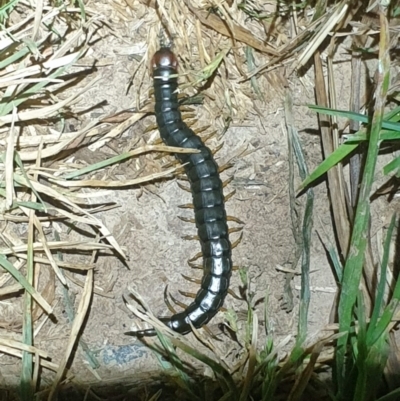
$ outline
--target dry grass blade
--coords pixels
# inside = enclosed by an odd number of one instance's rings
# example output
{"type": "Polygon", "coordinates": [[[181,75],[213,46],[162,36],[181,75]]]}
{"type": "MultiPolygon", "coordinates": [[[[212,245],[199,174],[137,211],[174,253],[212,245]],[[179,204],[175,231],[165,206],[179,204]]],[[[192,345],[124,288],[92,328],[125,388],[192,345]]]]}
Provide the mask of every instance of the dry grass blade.
{"type": "Polygon", "coordinates": [[[188,0],[185,0],[185,4],[201,23],[227,37],[232,38],[250,46],[262,52],[276,56],[280,54],[271,46],[266,44],[261,40],[255,37],[253,33],[235,22],[231,20],[229,23],[231,29],[228,28],[226,22],[216,15],[208,13],[204,11],[197,10],[188,0]]]}
{"type": "MultiPolygon", "coordinates": [[[[49,241],[47,244],[48,248],[54,250],[75,250],[80,251],[103,250],[110,250],[114,248],[110,245],[100,243],[88,241],[71,242],[67,241],[49,241]]],[[[27,253],[27,245],[18,245],[11,248],[0,248],[0,255],[12,255],[17,254],[22,252],[27,253]]],[[[44,251],[43,244],[39,242],[31,244],[34,251],[44,251]]]]}
{"type": "MultiPolygon", "coordinates": [[[[332,201],[333,216],[335,221],[335,227],[338,233],[338,239],[340,243],[340,252],[344,257],[347,253],[349,242],[350,224],[347,215],[347,210],[344,197],[334,195],[344,193],[340,190],[343,180],[340,176],[340,171],[336,168],[328,170],[328,186],[332,197],[336,196],[332,201]]],[[[328,106],[328,99],[321,59],[319,52],[316,52],[314,57],[315,71],[315,83],[317,104],[326,107],[328,106]]],[[[331,130],[331,123],[329,117],[320,114],[319,119],[319,123],[322,136],[322,140],[325,157],[326,157],[334,151],[334,147],[331,130]]]]}
{"type": "Polygon", "coordinates": [[[53,309],[42,296],[27,280],[5,257],[3,253],[0,256],[0,265],[18,281],[24,288],[35,300],[42,308],[47,314],[53,314],[53,309]]]}
{"type": "Polygon", "coordinates": [[[315,33],[313,38],[309,41],[307,46],[304,50],[299,56],[295,64],[295,68],[300,68],[305,65],[308,61],[315,53],[318,48],[325,39],[330,33],[332,29],[336,26],[341,24],[342,20],[348,11],[349,5],[347,4],[347,0],[342,0],[342,2],[338,3],[332,11],[327,15],[326,20],[322,27],[315,33]]]}
{"type": "Polygon", "coordinates": [[[28,345],[25,344],[11,339],[3,338],[0,337],[0,346],[8,347],[19,350],[29,352],[29,353],[38,355],[42,358],[49,359],[49,354],[46,352],[36,348],[36,347],[28,345]]]}
{"type": "Polygon", "coordinates": [[[149,307],[139,293],[139,292],[132,287],[128,289],[130,293],[124,295],[125,302],[127,307],[141,320],[147,323],[151,326],[160,331],[164,334],[168,334],[168,336],[178,338],[182,338],[182,335],[172,330],[162,322],[154,316],[149,307]],[[137,302],[132,299],[132,296],[145,308],[146,312],[144,313],[140,311],[137,307],[137,302]]]}
{"type": "Polygon", "coordinates": [[[4,163],[5,175],[6,197],[6,204],[7,208],[10,208],[13,202],[15,196],[14,189],[13,181],[14,169],[14,141],[18,138],[14,138],[14,134],[15,130],[14,129],[15,113],[16,109],[14,109],[12,116],[12,123],[11,128],[9,134],[9,138],[6,151],[4,163]]]}
{"type": "Polygon", "coordinates": [[[86,216],[86,218],[81,217],[75,214],[70,213],[62,209],[58,209],[59,212],[70,218],[74,221],[79,221],[97,227],[102,234],[120,255],[125,259],[125,255],[122,249],[114,237],[102,222],[98,219],[93,216],[88,212],[80,207],[65,196],[61,194],[54,189],[46,186],[36,181],[30,180],[29,182],[23,177],[15,174],[13,179],[20,184],[28,187],[32,186],[37,192],[43,193],[57,200],[62,202],[86,216]]]}
{"type": "Polygon", "coordinates": [[[165,171],[160,173],[156,173],[143,177],[135,179],[129,180],[110,181],[96,180],[84,180],[66,181],[56,180],[52,179],[51,181],[61,186],[66,187],[89,187],[106,188],[110,188],[127,187],[134,186],[159,179],[164,177],[169,176],[181,168],[179,165],[178,167],[165,170],[165,171]]]}
{"type": "Polygon", "coordinates": [[[73,349],[78,339],[79,334],[81,330],[89,307],[92,296],[93,290],[93,270],[89,270],[86,277],[85,285],[78,308],[75,319],[72,326],[71,331],[66,349],[55,378],[48,397],[48,401],[53,400],[57,393],[58,387],[64,376],[67,364],[71,357],[73,349]]]}
{"type": "MultiPolygon", "coordinates": [[[[39,110],[36,109],[29,111],[18,112],[14,118],[13,115],[7,115],[0,118],[0,127],[13,121],[27,121],[40,118],[44,119],[55,115],[63,108],[71,104],[75,101],[90,88],[97,83],[101,79],[98,77],[93,79],[90,83],[73,95],[64,100],[54,104],[50,106],[40,108],[39,110]]],[[[77,55],[74,55],[73,59],[77,57],[77,55]]],[[[68,55],[68,59],[72,58],[68,55]]]]}
{"type": "Polygon", "coordinates": [[[105,135],[105,136],[89,146],[89,149],[93,151],[100,149],[102,147],[113,138],[117,137],[127,130],[130,127],[143,118],[147,113],[138,112],[133,115],[125,121],[120,124],[105,135]]]}
{"type": "MultiPolygon", "coordinates": [[[[78,147],[81,142],[90,134],[91,130],[98,122],[97,120],[89,122],[86,127],[73,134],[69,135],[67,139],[59,141],[56,145],[47,147],[41,151],[41,155],[43,159],[58,155],[62,150],[70,149],[72,147],[78,147]]],[[[19,155],[22,161],[29,161],[36,160],[38,154],[37,150],[29,152],[19,152],[19,155]]],[[[62,138],[66,137],[62,134],[62,138]]],[[[59,136],[58,140],[61,138],[59,136]]]]}
{"type": "MultiPolygon", "coordinates": [[[[2,345],[0,345],[0,352],[3,353],[14,356],[21,359],[22,357],[22,350],[17,349],[2,345]]],[[[51,370],[55,372],[59,370],[59,365],[48,361],[44,359],[40,359],[39,364],[43,367],[47,369],[51,370]]],[[[72,378],[72,374],[68,374],[67,376],[68,378],[72,378]]],[[[35,352],[38,349],[34,348],[35,352]]]]}

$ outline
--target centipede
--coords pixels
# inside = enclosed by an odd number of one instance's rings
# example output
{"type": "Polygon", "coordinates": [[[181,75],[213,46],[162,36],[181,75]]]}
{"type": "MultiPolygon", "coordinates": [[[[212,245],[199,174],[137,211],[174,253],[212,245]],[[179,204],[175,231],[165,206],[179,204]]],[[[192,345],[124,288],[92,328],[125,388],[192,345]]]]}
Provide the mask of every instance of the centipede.
{"type": "MultiPolygon", "coordinates": [[[[151,62],[154,89],[156,121],[161,138],[166,145],[171,146],[198,150],[198,153],[174,154],[175,158],[182,164],[190,185],[193,203],[196,227],[203,257],[203,275],[200,288],[195,296],[194,301],[183,311],[161,320],[171,329],[181,334],[187,334],[191,332],[193,327],[198,329],[208,324],[221,308],[228,292],[232,270],[232,247],[229,236],[223,190],[223,185],[219,173],[219,168],[210,149],[206,146],[202,140],[182,119],[178,98],[178,58],[169,47],[162,47],[154,55],[151,62]]],[[[133,332],[137,336],[149,336],[156,335],[155,328],[133,332]]]]}

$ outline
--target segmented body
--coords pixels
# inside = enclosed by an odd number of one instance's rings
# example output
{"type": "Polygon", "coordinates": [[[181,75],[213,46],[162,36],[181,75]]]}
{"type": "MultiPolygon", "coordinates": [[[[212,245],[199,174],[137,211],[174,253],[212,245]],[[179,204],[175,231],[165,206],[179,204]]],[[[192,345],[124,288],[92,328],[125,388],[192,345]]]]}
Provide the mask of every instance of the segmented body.
{"type": "MultiPolygon", "coordinates": [[[[156,119],[162,140],[169,146],[198,149],[200,153],[184,154],[175,154],[176,158],[182,163],[190,183],[190,188],[192,193],[196,225],[203,255],[203,266],[204,270],[201,286],[194,300],[183,312],[175,314],[164,322],[173,330],[183,334],[188,334],[191,330],[190,322],[196,328],[200,328],[211,320],[222,306],[228,291],[232,268],[231,255],[231,244],[229,239],[222,183],[219,176],[218,167],[209,148],[202,141],[182,120],[181,114],[179,109],[177,92],[178,82],[176,75],[178,65],[177,58],[169,48],[162,48],[154,54],[152,65],[153,69],[156,119]]],[[[152,334],[150,329],[146,334],[152,334]]]]}

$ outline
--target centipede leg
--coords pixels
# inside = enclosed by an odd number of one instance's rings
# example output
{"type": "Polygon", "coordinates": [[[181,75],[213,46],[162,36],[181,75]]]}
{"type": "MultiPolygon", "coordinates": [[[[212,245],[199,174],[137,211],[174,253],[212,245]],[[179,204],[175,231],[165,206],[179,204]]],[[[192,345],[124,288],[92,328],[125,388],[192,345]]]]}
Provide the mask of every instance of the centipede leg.
{"type": "Polygon", "coordinates": [[[182,209],[194,209],[194,205],[192,204],[185,204],[177,206],[182,209]]]}
{"type": "Polygon", "coordinates": [[[228,289],[228,293],[234,298],[238,300],[243,300],[243,298],[237,295],[232,289],[228,289]]]}
{"type": "Polygon", "coordinates": [[[234,177],[235,176],[232,176],[230,177],[224,181],[222,185],[224,189],[229,183],[231,183],[233,181],[234,177]]]}
{"type": "Polygon", "coordinates": [[[187,307],[187,305],[180,301],[172,295],[170,293],[170,296],[172,300],[175,304],[179,306],[183,309],[186,309],[187,307]]]}
{"type": "Polygon", "coordinates": [[[164,301],[171,313],[176,314],[177,312],[172,305],[169,300],[168,295],[172,298],[171,294],[168,293],[168,285],[167,285],[164,290],[164,301]]]}
{"type": "Polygon", "coordinates": [[[201,270],[203,269],[203,265],[201,264],[196,264],[190,261],[188,261],[188,265],[192,268],[197,269],[201,269],[201,270]]]}
{"type": "Polygon", "coordinates": [[[234,167],[234,164],[232,163],[227,163],[223,165],[218,168],[218,172],[220,173],[224,171],[233,167],[234,167]]]}
{"type": "Polygon", "coordinates": [[[212,154],[214,155],[223,147],[224,143],[222,141],[222,143],[217,146],[217,147],[212,150],[212,154]]]}
{"type": "Polygon", "coordinates": [[[178,216],[179,219],[185,222],[192,223],[194,223],[195,225],[196,222],[194,218],[188,218],[180,216],[178,216]]]}
{"type": "Polygon", "coordinates": [[[196,298],[196,295],[198,294],[194,293],[181,290],[179,290],[179,293],[184,296],[190,298],[196,298]]]}
{"type": "Polygon", "coordinates": [[[224,197],[225,202],[226,202],[233,197],[236,192],[236,190],[233,190],[233,191],[229,193],[229,194],[224,197]]]}
{"type": "Polygon", "coordinates": [[[241,220],[240,219],[233,216],[227,216],[227,221],[232,221],[236,223],[244,225],[245,223],[241,220]]]}
{"type": "Polygon", "coordinates": [[[242,231],[238,239],[233,242],[231,246],[232,246],[232,249],[238,246],[241,241],[243,237],[243,233],[242,231]]]}
{"type": "Polygon", "coordinates": [[[181,274],[182,277],[188,281],[193,283],[200,284],[201,284],[201,280],[196,278],[190,277],[183,274],[181,274]]]}
{"type": "Polygon", "coordinates": [[[233,228],[229,228],[229,231],[228,229],[229,234],[237,232],[241,232],[243,229],[243,227],[231,227],[233,228]]]}
{"type": "Polygon", "coordinates": [[[194,240],[198,241],[199,240],[199,236],[197,235],[187,235],[180,237],[185,240],[194,240]]]}
{"type": "Polygon", "coordinates": [[[191,191],[190,187],[188,187],[182,184],[177,181],[177,184],[179,188],[187,192],[191,193],[191,191]]]}

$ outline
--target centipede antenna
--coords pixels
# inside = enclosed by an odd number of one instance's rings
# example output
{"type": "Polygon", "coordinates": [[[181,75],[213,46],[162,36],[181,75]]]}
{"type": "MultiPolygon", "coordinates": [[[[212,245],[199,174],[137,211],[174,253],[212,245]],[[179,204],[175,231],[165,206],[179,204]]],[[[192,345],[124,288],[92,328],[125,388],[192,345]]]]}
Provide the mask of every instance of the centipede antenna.
{"type": "Polygon", "coordinates": [[[191,191],[190,187],[188,187],[184,185],[180,184],[182,183],[177,182],[177,184],[179,187],[180,188],[183,190],[191,193],[191,191]]]}
{"type": "Polygon", "coordinates": [[[234,177],[235,176],[232,176],[230,177],[224,181],[222,185],[223,187],[223,188],[227,186],[227,185],[233,181],[234,177]]]}
{"type": "Polygon", "coordinates": [[[182,277],[188,281],[191,282],[198,284],[201,284],[201,279],[199,279],[187,276],[183,274],[181,274],[182,277]]]}
{"type": "Polygon", "coordinates": [[[146,329],[144,330],[130,331],[123,333],[126,335],[128,335],[138,337],[147,337],[156,336],[157,334],[156,330],[154,329],[146,329]]]}
{"type": "Polygon", "coordinates": [[[164,301],[167,307],[170,311],[172,314],[176,314],[177,312],[174,308],[172,304],[170,302],[168,296],[172,298],[171,294],[168,293],[168,285],[167,285],[164,290],[164,301]]]}
{"type": "Polygon", "coordinates": [[[183,291],[181,290],[179,290],[179,293],[184,296],[187,297],[192,298],[196,298],[196,293],[183,291]]]}
{"type": "Polygon", "coordinates": [[[199,236],[197,235],[187,235],[180,237],[185,240],[197,240],[197,241],[199,240],[199,236]]]}
{"type": "Polygon", "coordinates": [[[165,47],[168,48],[172,48],[173,44],[173,41],[170,37],[169,39],[165,28],[163,27],[161,27],[161,28],[158,35],[158,39],[161,48],[165,47]]]}
{"type": "Polygon", "coordinates": [[[242,231],[243,229],[243,227],[231,227],[233,228],[229,228],[228,233],[229,231],[229,234],[242,231]]]}
{"type": "Polygon", "coordinates": [[[225,201],[226,202],[233,197],[236,192],[236,190],[233,190],[233,191],[224,197],[225,201]]]}
{"type": "Polygon", "coordinates": [[[234,298],[238,300],[243,300],[243,298],[237,295],[232,289],[228,289],[228,293],[234,298]]]}
{"type": "Polygon", "coordinates": [[[241,241],[243,236],[243,232],[242,231],[238,239],[234,241],[231,245],[232,249],[238,246],[241,241]]]}
{"type": "Polygon", "coordinates": [[[230,221],[232,221],[236,223],[244,225],[245,223],[241,220],[240,219],[233,216],[227,216],[227,220],[230,221]]]}
{"type": "Polygon", "coordinates": [[[192,223],[196,224],[194,223],[196,223],[194,218],[187,218],[182,216],[178,216],[179,219],[185,222],[192,223]]]}
{"type": "Polygon", "coordinates": [[[194,205],[192,204],[185,204],[177,206],[182,209],[194,209],[194,205]]]}

